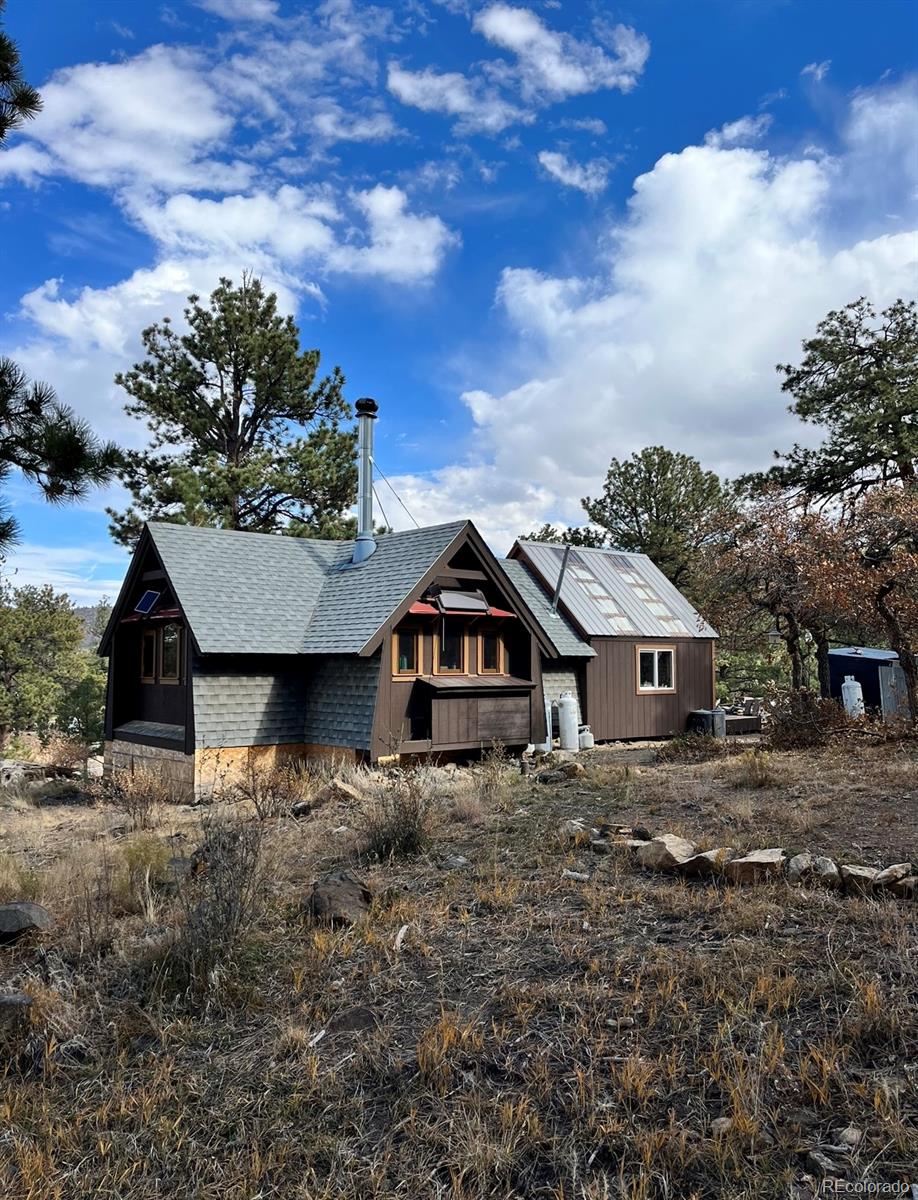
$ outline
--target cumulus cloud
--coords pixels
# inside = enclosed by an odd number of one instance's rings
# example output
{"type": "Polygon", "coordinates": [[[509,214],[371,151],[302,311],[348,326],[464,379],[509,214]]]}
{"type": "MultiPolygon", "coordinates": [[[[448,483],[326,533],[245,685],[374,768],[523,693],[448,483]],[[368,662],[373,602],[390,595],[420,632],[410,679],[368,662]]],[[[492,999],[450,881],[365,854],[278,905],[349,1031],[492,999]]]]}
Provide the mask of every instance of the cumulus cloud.
{"type": "Polygon", "coordinates": [[[458,242],[458,236],[448,229],[439,217],[431,215],[415,215],[407,211],[407,197],[400,188],[379,185],[369,190],[352,193],[351,199],[366,218],[369,234],[362,242],[340,245],[330,252],[328,260],[332,269],[350,273],[378,276],[400,282],[415,282],[429,277],[436,272],[447,249],[458,242]]]}
{"type": "Polygon", "coordinates": [[[193,186],[206,179],[209,189],[219,191],[247,186],[252,168],[231,156],[226,161],[214,155],[225,148],[233,123],[215,89],[208,83],[200,54],[184,48],[153,46],[135,57],[116,63],[87,63],[57,71],[42,88],[43,110],[25,131],[27,139],[5,151],[4,156],[13,155],[12,166],[5,164],[3,169],[32,181],[40,175],[63,174],[87,184],[109,187],[140,183],[165,188],[193,186]]]}
{"type": "Polygon", "coordinates": [[[642,72],[650,52],[649,40],[628,26],[617,25],[604,32],[612,53],[608,54],[599,44],[580,40],[567,33],[552,30],[530,9],[497,2],[475,15],[473,27],[491,43],[515,55],[520,87],[524,97],[558,99],[611,88],[626,92],[633,88],[642,72]]]}
{"type": "Polygon", "coordinates": [[[820,62],[812,62],[803,67],[800,73],[803,76],[808,76],[818,83],[822,81],[828,73],[831,65],[831,60],[825,60],[820,62]]]}
{"type": "Polygon", "coordinates": [[[103,543],[79,547],[52,547],[30,543],[17,545],[4,561],[4,577],[15,587],[52,585],[56,591],[66,593],[74,604],[81,605],[95,605],[104,599],[113,600],[119,592],[130,559],[126,550],[103,543]]]}
{"type": "Polygon", "coordinates": [[[610,165],[606,159],[596,159],[583,164],[571,161],[563,152],[541,151],[538,155],[538,161],[549,174],[563,185],[579,190],[589,195],[596,195],[603,191],[607,183],[610,165]]]}
{"type": "Polygon", "coordinates": [[[773,117],[769,114],[763,113],[757,116],[744,116],[734,121],[726,123],[717,130],[711,130],[705,136],[705,144],[715,146],[747,145],[761,139],[772,125],[773,117]]]}
{"type": "Polygon", "coordinates": [[[657,442],[682,449],[727,476],[768,465],[773,449],[818,433],[803,429],[787,411],[773,365],[800,357],[800,342],[827,312],[865,294],[881,307],[899,296],[913,297],[918,273],[918,203],[897,162],[886,163],[899,185],[898,207],[908,218],[881,232],[874,232],[875,213],[848,228],[850,197],[870,194],[880,160],[862,158],[872,128],[886,131],[878,143],[896,158],[906,144],[914,156],[916,136],[902,84],[859,93],[852,102],[842,147],[817,159],[801,154],[779,158],[759,149],[707,143],[664,156],[636,181],[625,219],[610,218],[589,268],[581,274],[552,275],[531,268],[509,267],[502,272],[496,299],[506,324],[510,343],[488,360],[507,364],[500,386],[487,379],[463,395],[473,426],[474,455],[467,465],[396,482],[411,494],[414,516],[468,512],[481,496],[489,499],[477,515],[495,546],[503,550],[514,535],[548,517],[582,521],[579,497],[596,492],[609,460],[657,442]]]}
{"type": "Polygon", "coordinates": [[[456,128],[459,133],[472,132],[499,133],[511,124],[532,121],[533,115],[501,98],[495,89],[487,87],[479,80],[471,80],[456,72],[439,72],[431,67],[414,72],[391,62],[388,69],[388,90],[404,104],[429,112],[436,112],[457,118],[456,128]]]}

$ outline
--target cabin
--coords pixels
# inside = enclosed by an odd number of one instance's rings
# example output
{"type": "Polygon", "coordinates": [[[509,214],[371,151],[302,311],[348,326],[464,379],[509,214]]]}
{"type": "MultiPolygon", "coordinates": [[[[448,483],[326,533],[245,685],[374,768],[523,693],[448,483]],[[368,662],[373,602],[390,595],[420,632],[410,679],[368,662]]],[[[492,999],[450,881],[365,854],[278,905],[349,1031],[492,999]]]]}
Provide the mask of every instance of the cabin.
{"type": "Polygon", "coordinates": [[[503,565],[506,574],[526,599],[557,655],[542,662],[544,693],[554,699],[564,690],[576,696],[581,723],[589,725],[596,741],[659,738],[685,732],[691,711],[715,706],[715,631],[646,555],[605,548],[576,547],[517,540],[503,565]]]}
{"type": "Polygon", "coordinates": [[[684,729],[689,710],[712,704],[714,633],[645,557],[518,542],[504,562],[496,558],[470,520],[383,534],[373,533],[372,453],[375,401],[358,400],[358,530],[356,540],[335,542],[153,522],[145,525],[98,651],[108,657],[104,758],[106,772],[152,770],[170,782],[176,792],[202,799],[230,784],[253,765],[325,757],[372,763],[409,756],[469,757],[499,742],[512,751],[545,741],[552,702],[570,690],[597,739],[661,736],[684,729]]]}

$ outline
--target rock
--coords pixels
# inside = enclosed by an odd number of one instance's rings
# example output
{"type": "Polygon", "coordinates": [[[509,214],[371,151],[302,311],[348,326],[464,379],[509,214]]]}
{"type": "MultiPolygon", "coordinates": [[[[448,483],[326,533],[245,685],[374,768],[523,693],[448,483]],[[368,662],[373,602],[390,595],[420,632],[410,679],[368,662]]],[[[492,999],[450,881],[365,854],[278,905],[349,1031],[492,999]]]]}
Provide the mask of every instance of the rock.
{"type": "Polygon", "coordinates": [[[890,893],[900,899],[913,899],[918,897],[918,876],[913,875],[894,882],[889,887],[890,893]]]}
{"type": "Polygon", "coordinates": [[[441,869],[449,871],[463,869],[469,866],[469,859],[461,854],[452,854],[446,856],[440,861],[439,865],[441,869]]]}
{"type": "Polygon", "coordinates": [[[611,846],[607,840],[600,838],[596,838],[589,841],[590,848],[593,853],[601,855],[606,855],[610,852],[611,846]]]}
{"type": "Polygon", "coordinates": [[[588,873],[584,872],[574,871],[566,868],[561,871],[561,878],[579,882],[589,882],[590,877],[588,873]]]}
{"type": "Polygon", "coordinates": [[[733,1119],[729,1117],[719,1117],[711,1121],[711,1135],[716,1138],[722,1137],[731,1131],[734,1125],[733,1119]]]}
{"type": "Polygon", "coordinates": [[[837,1139],[840,1145],[850,1148],[857,1147],[863,1138],[863,1131],[857,1127],[849,1126],[840,1132],[837,1139]]]}
{"type": "Polygon", "coordinates": [[[725,877],[734,883],[743,884],[758,882],[780,875],[784,865],[786,857],[782,848],[769,848],[752,852],[744,857],[736,858],[727,863],[724,869],[725,877]]]}
{"type": "Polygon", "coordinates": [[[634,839],[638,839],[644,841],[650,841],[653,837],[652,833],[645,827],[640,825],[632,827],[631,835],[634,839]]]}
{"type": "Polygon", "coordinates": [[[912,864],[907,862],[892,865],[880,871],[873,879],[873,888],[881,890],[912,876],[912,864]]]}
{"type": "Polygon", "coordinates": [[[560,749],[555,749],[552,753],[552,761],[556,764],[564,764],[574,762],[576,753],[575,751],[560,749]]]}
{"type": "Polygon", "coordinates": [[[589,834],[582,821],[575,819],[569,819],[561,822],[558,828],[558,833],[562,843],[569,845],[579,845],[585,843],[589,838],[589,834]]]}
{"type": "Polygon", "coordinates": [[[31,902],[14,902],[0,905],[0,944],[10,944],[29,934],[49,929],[54,923],[54,919],[48,910],[38,904],[31,902]]]}
{"type": "Polygon", "coordinates": [[[806,1157],[806,1165],[816,1176],[838,1176],[843,1174],[844,1169],[820,1149],[815,1148],[808,1151],[806,1157]]]}
{"type": "Polygon", "coordinates": [[[293,804],[290,810],[290,815],[296,819],[302,819],[310,815],[313,810],[313,804],[309,801],[302,800],[293,804]]]}
{"type": "Polygon", "coordinates": [[[643,867],[658,870],[675,870],[695,854],[696,848],[692,842],[673,834],[663,834],[651,840],[637,851],[638,860],[643,867]]]}
{"type": "Polygon", "coordinates": [[[548,784],[559,783],[565,781],[566,777],[560,770],[547,770],[539,773],[536,777],[537,781],[542,784],[548,784]]]}
{"type": "Polygon", "coordinates": [[[28,1022],[29,1014],[33,1001],[32,997],[18,989],[0,994],[0,1029],[6,1032],[19,1030],[28,1022]]]}
{"type": "Polygon", "coordinates": [[[372,892],[363,882],[347,872],[335,872],[313,883],[311,894],[307,902],[307,908],[313,920],[320,923],[349,926],[365,919],[372,901],[372,892]]]}
{"type": "Polygon", "coordinates": [[[830,857],[815,855],[808,852],[803,852],[792,857],[787,864],[786,875],[789,883],[796,884],[820,883],[826,886],[838,886],[840,879],[838,867],[830,857]]]}
{"type": "Polygon", "coordinates": [[[563,762],[557,769],[565,779],[569,779],[584,775],[585,769],[581,763],[574,760],[563,762]]]}
{"type": "Polygon", "coordinates": [[[722,847],[698,853],[682,862],[678,868],[680,873],[688,877],[704,877],[722,873],[725,866],[730,860],[736,857],[738,852],[733,847],[722,847]]]}
{"type": "Polygon", "coordinates": [[[843,884],[846,891],[855,894],[866,894],[870,892],[875,878],[879,873],[878,869],[865,866],[845,864],[841,866],[840,873],[843,884]]]}

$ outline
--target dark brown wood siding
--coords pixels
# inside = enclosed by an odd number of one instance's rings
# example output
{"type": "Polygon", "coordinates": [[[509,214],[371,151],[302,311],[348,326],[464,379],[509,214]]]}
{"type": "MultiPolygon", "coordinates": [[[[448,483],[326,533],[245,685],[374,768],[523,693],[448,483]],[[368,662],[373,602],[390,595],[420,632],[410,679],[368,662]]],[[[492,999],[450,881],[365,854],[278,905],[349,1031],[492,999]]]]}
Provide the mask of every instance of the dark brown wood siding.
{"type": "Polygon", "coordinates": [[[597,657],[587,660],[585,674],[585,717],[595,737],[602,740],[661,737],[684,732],[689,712],[695,709],[712,707],[714,700],[713,639],[640,639],[622,638],[593,638],[591,642],[597,657]],[[638,692],[636,684],[636,650],[638,646],[675,646],[675,692],[666,694],[638,692]]]}

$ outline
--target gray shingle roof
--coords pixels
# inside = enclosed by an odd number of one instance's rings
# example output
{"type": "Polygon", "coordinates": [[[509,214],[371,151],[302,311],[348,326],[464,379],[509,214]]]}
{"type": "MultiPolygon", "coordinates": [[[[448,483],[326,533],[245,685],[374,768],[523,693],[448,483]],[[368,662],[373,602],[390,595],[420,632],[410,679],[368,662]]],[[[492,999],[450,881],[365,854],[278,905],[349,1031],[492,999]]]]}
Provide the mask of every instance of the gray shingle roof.
{"type": "Polygon", "coordinates": [[[348,543],[335,568],[328,572],[307,631],[303,650],[308,653],[353,653],[363,648],[393,611],[422,580],[429,568],[467,525],[466,520],[378,536],[376,551],[357,568],[349,568],[343,565],[350,560],[352,543],[348,543]]]}
{"type": "Polygon", "coordinates": [[[595,657],[595,650],[581,638],[562,614],[552,614],[550,599],[524,563],[519,560],[500,560],[500,566],[523,597],[538,623],[560,655],[564,657],[595,657]]]}
{"type": "MultiPolygon", "coordinates": [[[[567,611],[588,636],[634,636],[660,638],[684,637],[717,638],[716,632],[646,555],[602,548],[572,547],[563,581],[560,598],[567,611]]],[[[521,540],[516,544],[523,557],[549,589],[556,586],[565,550],[563,545],[521,540]]]]}
{"type": "Polygon", "coordinates": [[[468,523],[459,522],[378,536],[376,552],[357,568],[347,569],[354,543],[334,542],[150,522],[147,527],[202,654],[237,654],[358,653],[468,523]]]}

